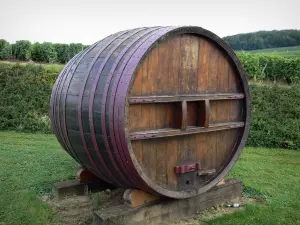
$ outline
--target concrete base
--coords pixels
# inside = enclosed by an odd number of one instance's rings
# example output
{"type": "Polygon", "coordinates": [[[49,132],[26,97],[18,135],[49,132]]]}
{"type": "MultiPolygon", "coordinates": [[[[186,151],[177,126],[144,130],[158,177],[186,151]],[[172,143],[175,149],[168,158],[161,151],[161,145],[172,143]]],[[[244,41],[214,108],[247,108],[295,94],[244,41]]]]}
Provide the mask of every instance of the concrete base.
{"type": "Polygon", "coordinates": [[[90,181],[92,182],[81,182],[77,180],[68,180],[66,181],[58,182],[53,185],[52,190],[55,200],[60,200],[64,198],[69,197],[76,195],[86,195],[90,192],[103,191],[107,189],[114,189],[115,187],[110,184],[107,183],[100,180],[95,181],[97,182],[90,181]]]}
{"type": "Polygon", "coordinates": [[[195,197],[181,200],[171,199],[162,199],[142,206],[134,209],[127,204],[122,204],[104,208],[94,212],[93,221],[93,225],[118,225],[122,224],[131,225],[155,225],[172,221],[183,218],[189,217],[195,215],[204,210],[213,206],[222,204],[233,199],[235,199],[242,196],[243,185],[241,181],[234,179],[226,179],[224,183],[216,186],[205,193],[195,197]]]}

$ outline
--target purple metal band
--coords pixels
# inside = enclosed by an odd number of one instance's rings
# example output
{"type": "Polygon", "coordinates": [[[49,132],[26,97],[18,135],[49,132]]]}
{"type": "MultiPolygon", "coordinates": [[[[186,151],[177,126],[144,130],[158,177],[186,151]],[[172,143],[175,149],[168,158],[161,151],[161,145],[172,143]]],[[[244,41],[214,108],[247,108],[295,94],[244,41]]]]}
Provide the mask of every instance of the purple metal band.
{"type": "MultiPolygon", "coordinates": [[[[130,176],[137,178],[139,182],[135,182],[135,187],[139,187],[145,190],[149,190],[146,184],[144,184],[144,181],[138,176],[131,172],[132,168],[129,167],[134,165],[130,164],[131,159],[127,157],[120,145],[119,136],[115,133],[114,128],[115,124],[112,122],[114,122],[112,117],[109,122],[110,122],[110,133],[113,141],[113,147],[118,150],[120,154],[122,157],[120,163],[123,163],[125,168],[126,168],[126,173],[130,176]]],[[[112,100],[110,102],[109,115],[113,116],[114,101],[117,91],[117,84],[121,76],[123,70],[126,64],[126,61],[129,59],[127,55],[124,61],[120,66],[115,74],[116,78],[114,81],[110,99],[112,100]]],[[[129,53],[127,52],[129,48],[127,49],[126,54],[132,55],[130,54],[137,49],[140,44],[147,40],[147,39],[149,35],[143,35],[141,40],[131,49],[129,53]]],[[[151,28],[149,33],[153,31],[160,29],[158,28],[151,28]]]]}
{"type": "MultiPolygon", "coordinates": [[[[118,57],[115,61],[108,75],[104,89],[102,99],[102,106],[101,115],[102,113],[101,122],[102,128],[105,145],[107,150],[111,151],[108,142],[105,119],[106,108],[107,96],[110,84],[116,69],[120,61],[131,46],[136,43],[139,39],[143,37],[147,34],[153,31],[155,29],[147,29],[146,32],[139,36],[129,43],[127,44],[126,48],[122,50],[118,57]]],[[[122,152],[120,152],[116,145],[115,141],[112,141],[115,152],[118,152],[117,155],[117,159],[119,163],[122,168],[124,173],[126,172],[125,165],[120,157],[120,156],[124,157],[123,156],[122,152]]],[[[130,184],[130,186],[134,185],[135,182],[136,184],[136,181],[135,181],[130,184]]],[[[114,135],[112,135],[111,134],[112,140],[114,135]]],[[[130,179],[133,176],[129,176],[130,179]]],[[[128,172],[127,175],[128,177],[128,172]]]]}
{"type": "MultiPolygon", "coordinates": [[[[71,154],[63,142],[63,141],[59,135],[58,132],[56,123],[57,123],[54,115],[55,113],[56,106],[54,103],[56,97],[57,91],[57,87],[60,85],[62,77],[65,72],[70,65],[73,61],[74,60],[70,60],[66,65],[62,71],[60,73],[57,79],[56,80],[52,90],[52,92],[50,100],[50,113],[51,123],[52,129],[56,137],[63,148],[70,154],[71,154]]],[[[74,157],[73,155],[70,156],[74,157]]]]}
{"type": "MultiPolygon", "coordinates": [[[[101,41],[95,43],[88,48],[83,51],[77,55],[72,64],[68,69],[65,76],[64,75],[63,79],[65,78],[66,79],[71,69],[75,69],[73,68],[74,64],[76,69],[78,65],[78,62],[80,62],[84,56],[101,42],[101,41]]],[[[70,143],[69,145],[73,152],[77,162],[78,162],[86,167],[88,167],[88,165],[85,165],[77,156],[74,149],[73,149],[71,144],[68,138],[67,126],[66,122],[64,124],[64,130],[62,130],[65,134],[65,139],[70,143]]],[[[64,108],[63,113],[63,117],[64,121],[66,121],[66,100],[67,94],[70,84],[70,81],[67,85],[66,89],[66,93],[63,100],[63,104],[62,108],[64,108]]],[[[72,77],[69,79],[71,80],[74,74],[75,73],[71,73],[72,77]]],[[[63,86],[65,81],[66,80],[62,81],[62,88],[63,86]]],[[[58,100],[60,103],[61,94],[59,96],[59,100],[58,100]]],[[[59,117],[59,113],[58,114],[58,119],[59,117]]],[[[58,106],[60,105],[59,103],[58,106]]],[[[59,110],[57,111],[59,112],[59,110]]],[[[60,122],[59,124],[61,124],[60,122]]]]}
{"type": "MultiPolygon", "coordinates": [[[[173,27],[167,27],[152,36],[137,49],[130,58],[122,74],[122,76],[119,82],[120,88],[117,88],[116,100],[114,114],[115,127],[115,131],[119,136],[120,140],[120,144],[122,145],[123,150],[128,157],[130,157],[126,139],[124,122],[125,114],[126,96],[128,89],[130,81],[135,70],[142,57],[150,47],[150,46],[156,42],[159,38],[175,28],[173,27]]],[[[137,169],[133,165],[132,161],[130,161],[131,167],[133,173],[139,175],[137,169]]]]}
{"type": "MultiPolygon", "coordinates": [[[[117,182],[113,177],[111,177],[111,179],[111,180],[107,178],[101,171],[96,164],[91,156],[87,146],[84,134],[82,119],[82,104],[83,96],[86,84],[91,70],[94,64],[102,52],[112,43],[118,38],[123,35],[129,32],[130,31],[123,31],[110,40],[107,44],[98,51],[90,65],[87,71],[87,73],[83,82],[82,87],[79,94],[78,105],[77,109],[78,113],[78,117],[79,127],[80,134],[84,148],[92,165],[94,168],[98,173],[97,175],[102,179],[107,182],[112,183],[112,180],[118,185],[122,186],[122,184],[117,182]]],[[[98,157],[101,163],[105,169],[110,174],[108,175],[113,176],[110,171],[107,167],[98,148],[97,147],[96,152],[98,157]]]]}
{"type": "MultiPolygon", "coordinates": [[[[90,94],[89,109],[89,117],[90,129],[93,142],[94,145],[97,150],[99,150],[96,137],[94,125],[94,117],[93,113],[94,109],[94,101],[96,89],[103,70],[106,64],[113,53],[121,44],[130,38],[135,34],[141,31],[143,29],[138,29],[125,39],[123,40],[117,45],[112,49],[110,51],[107,55],[97,72],[90,94]]],[[[124,172],[124,168],[119,169],[118,165],[115,160],[112,152],[108,143],[108,140],[106,135],[105,124],[105,111],[101,115],[102,133],[106,150],[108,154],[114,168],[122,179],[123,180],[118,183],[123,183],[123,185],[130,186],[131,184],[131,180],[129,177],[125,177],[123,173],[124,172]],[[104,130],[103,128],[104,125],[104,130]]],[[[102,107],[105,107],[106,98],[102,98],[102,102],[101,100],[102,107]]],[[[109,79],[110,75],[111,75],[113,70],[111,69],[107,79],[109,79]]],[[[114,63],[118,62],[118,58],[117,58],[114,63]]],[[[116,154],[116,155],[119,160],[119,154],[116,154]]],[[[113,64],[112,69],[114,66],[113,64]]]]}
{"type": "MultiPolygon", "coordinates": [[[[60,135],[62,140],[65,145],[65,149],[67,149],[70,151],[67,151],[74,159],[82,165],[83,164],[79,157],[78,158],[68,139],[67,133],[66,131],[62,129],[62,124],[60,121],[60,107],[61,93],[63,89],[64,84],[66,80],[70,70],[76,62],[80,56],[84,54],[85,51],[83,51],[73,57],[73,61],[71,62],[69,67],[65,69],[63,74],[61,77],[61,81],[59,85],[58,84],[56,94],[57,92],[58,96],[56,95],[54,99],[54,105],[57,106],[57,114],[55,117],[56,126],[57,130],[57,134],[60,135]],[[60,104],[57,104],[57,100],[58,102],[60,104]]],[[[56,107],[54,113],[55,114],[56,112],[56,107]]],[[[64,113],[66,112],[64,111],[63,111],[64,113]]],[[[63,117],[64,119],[66,118],[64,117],[63,117]]]]}
{"type": "MultiPolygon", "coordinates": [[[[123,153],[124,157],[123,156],[123,161],[126,161],[126,167],[129,173],[133,176],[134,176],[138,177],[140,181],[139,186],[147,189],[148,189],[147,185],[145,183],[140,177],[135,169],[130,157],[127,146],[122,146],[120,135],[118,131],[119,123],[125,118],[118,118],[118,107],[116,106],[116,102],[119,103],[115,100],[119,97],[117,93],[122,89],[126,93],[127,89],[125,89],[124,85],[120,80],[123,75],[122,73],[129,60],[134,52],[145,42],[151,37],[155,36],[157,33],[161,32],[161,29],[158,29],[158,31],[156,31],[152,34],[145,37],[134,46],[127,55],[125,59],[123,64],[118,68],[116,80],[115,80],[112,92],[111,100],[110,111],[109,115],[113,115],[113,119],[109,121],[111,122],[110,127],[111,132],[114,132],[114,136],[116,140],[115,142],[117,143],[117,148],[123,153]],[[147,187],[142,187],[145,186],[147,187]]],[[[123,103],[123,108],[125,104],[125,100],[123,103]]]]}

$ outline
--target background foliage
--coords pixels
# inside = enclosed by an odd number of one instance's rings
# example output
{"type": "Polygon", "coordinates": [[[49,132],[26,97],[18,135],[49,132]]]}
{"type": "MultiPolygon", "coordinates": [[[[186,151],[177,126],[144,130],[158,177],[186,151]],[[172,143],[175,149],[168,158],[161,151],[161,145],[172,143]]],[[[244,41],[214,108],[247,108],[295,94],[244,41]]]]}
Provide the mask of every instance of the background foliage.
{"type": "Polygon", "coordinates": [[[16,41],[13,48],[13,58],[24,61],[29,60],[31,57],[31,45],[30,41],[24,40],[19,40],[21,41],[16,41]]]}
{"type": "Polygon", "coordinates": [[[58,74],[54,68],[47,68],[40,66],[30,64],[24,65],[16,64],[0,63],[0,130],[15,130],[31,132],[50,132],[50,123],[48,114],[50,97],[52,86],[58,74]]]}
{"type": "Polygon", "coordinates": [[[296,149],[300,147],[300,86],[285,87],[281,86],[274,86],[251,84],[250,86],[252,101],[252,120],[250,134],[247,144],[250,146],[281,147],[296,149]]]}
{"type": "MultiPolygon", "coordinates": [[[[28,64],[22,65],[14,63],[0,63],[0,130],[15,130],[29,132],[42,132],[49,133],[51,132],[49,116],[49,104],[52,87],[62,67],[52,66],[44,66],[32,64],[28,64]]],[[[278,147],[283,147],[295,149],[300,147],[300,86],[283,86],[275,85],[269,86],[265,85],[251,84],[250,88],[252,96],[252,120],[250,136],[248,140],[248,145],[253,146],[278,147]]],[[[248,70],[252,68],[250,62],[248,70]]],[[[258,61],[253,60],[256,66],[258,61]]],[[[256,70],[254,65],[253,70],[256,70]]]]}
{"type": "Polygon", "coordinates": [[[89,46],[78,43],[65,44],[46,42],[42,43],[36,42],[32,44],[30,41],[22,40],[18,41],[14,44],[11,44],[4,39],[0,39],[0,60],[13,60],[26,61],[31,60],[36,62],[53,63],[60,63],[64,64],[70,60],[75,55],[83,50],[89,46]]]}
{"type": "Polygon", "coordinates": [[[278,56],[273,56],[259,55],[251,54],[244,52],[238,54],[238,56],[245,69],[248,74],[250,79],[259,80],[270,80],[275,82],[277,81],[281,81],[289,84],[293,84],[300,83],[300,58],[286,58],[278,56]]]}
{"type": "Polygon", "coordinates": [[[1,39],[0,42],[0,59],[3,60],[11,59],[12,57],[12,45],[11,47],[10,43],[3,39],[1,39]]]}
{"type": "Polygon", "coordinates": [[[251,33],[239,34],[222,38],[235,50],[251,50],[269,48],[274,48],[292,46],[300,45],[300,30],[274,30],[272,31],[260,31],[251,33]]]}

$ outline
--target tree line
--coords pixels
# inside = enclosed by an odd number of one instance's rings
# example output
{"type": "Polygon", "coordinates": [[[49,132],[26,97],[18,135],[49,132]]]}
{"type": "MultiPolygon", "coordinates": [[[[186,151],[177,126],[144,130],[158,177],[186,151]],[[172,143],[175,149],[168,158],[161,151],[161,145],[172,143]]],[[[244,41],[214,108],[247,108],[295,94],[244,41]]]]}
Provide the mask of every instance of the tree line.
{"type": "Polygon", "coordinates": [[[0,39],[0,60],[14,60],[27,61],[31,60],[36,62],[55,63],[61,63],[63,64],[67,62],[74,56],[79,52],[89,46],[78,43],[67,44],[46,42],[42,43],[36,42],[37,43],[32,43],[26,40],[20,40],[13,44],[11,44],[7,41],[3,39],[0,39]]]}
{"type": "Polygon", "coordinates": [[[272,31],[261,31],[250,33],[239,34],[231,36],[224,37],[223,39],[235,50],[252,50],[269,48],[286,47],[300,45],[300,30],[274,30],[272,31]]]}

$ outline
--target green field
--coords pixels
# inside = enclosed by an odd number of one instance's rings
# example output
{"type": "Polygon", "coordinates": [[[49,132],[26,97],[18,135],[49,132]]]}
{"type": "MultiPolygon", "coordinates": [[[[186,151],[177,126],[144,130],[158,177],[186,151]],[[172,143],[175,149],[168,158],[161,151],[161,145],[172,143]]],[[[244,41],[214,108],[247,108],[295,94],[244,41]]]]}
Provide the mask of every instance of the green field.
{"type": "MultiPolygon", "coordinates": [[[[56,181],[65,180],[69,179],[73,177],[78,166],[60,147],[54,135],[48,134],[29,134],[13,132],[0,132],[0,181],[1,185],[0,194],[0,224],[44,225],[49,224],[53,224],[54,215],[49,206],[42,202],[39,197],[50,194],[52,184],[56,181]]],[[[244,211],[223,216],[208,222],[208,224],[288,224],[294,225],[300,224],[300,178],[299,174],[300,170],[300,152],[296,151],[280,149],[250,148],[246,148],[243,152],[241,157],[230,174],[230,176],[241,179],[246,186],[245,195],[263,200],[265,204],[257,205],[248,205],[244,211]]]]}
{"type": "MultiPolygon", "coordinates": [[[[259,49],[261,50],[246,51],[249,53],[258,54],[267,55],[276,56],[280,56],[290,58],[300,58],[300,44],[299,46],[287,47],[277,48],[259,49]]],[[[239,52],[241,51],[236,51],[239,52]]]]}
{"type": "Polygon", "coordinates": [[[62,64],[57,64],[53,63],[55,64],[47,63],[38,63],[32,62],[32,63],[25,61],[10,61],[0,60],[0,63],[15,64],[21,64],[19,65],[25,66],[29,64],[38,65],[42,66],[43,67],[47,70],[52,71],[50,72],[60,73],[60,72],[64,67],[66,65],[62,64]]]}

